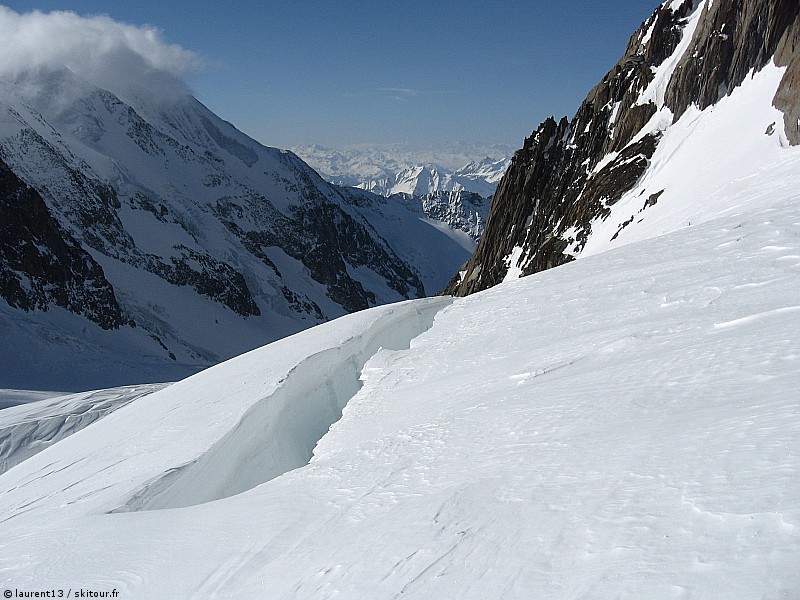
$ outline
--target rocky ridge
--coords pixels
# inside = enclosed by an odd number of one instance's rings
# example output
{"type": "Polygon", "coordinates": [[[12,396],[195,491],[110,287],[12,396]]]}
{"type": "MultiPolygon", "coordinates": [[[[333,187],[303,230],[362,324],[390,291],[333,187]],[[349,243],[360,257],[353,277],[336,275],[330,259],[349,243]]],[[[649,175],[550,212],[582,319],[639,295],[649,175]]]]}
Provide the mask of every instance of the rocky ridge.
{"type": "MultiPolygon", "coordinates": [[[[792,144],[800,144],[800,5],[792,0],[671,0],[661,5],[631,38],[621,59],[587,97],[572,120],[549,118],[541,124],[517,151],[496,192],[484,235],[475,253],[449,284],[447,292],[463,296],[498,284],[516,267],[523,276],[562,264],[579,255],[592,231],[592,224],[607,217],[615,203],[642,178],[666,128],[691,107],[708,108],[737,88],[749,74],[757,72],[774,59],[777,65],[787,67],[773,103],[784,114],[785,134],[792,144]]],[[[643,211],[657,203],[661,192],[656,191],[644,199],[643,211]]]]}
{"type": "Polygon", "coordinates": [[[453,228],[464,232],[477,242],[483,233],[484,227],[491,203],[491,197],[484,197],[476,193],[463,190],[459,191],[441,191],[408,198],[407,201],[420,204],[422,212],[427,216],[433,219],[447,224],[453,228]]]}

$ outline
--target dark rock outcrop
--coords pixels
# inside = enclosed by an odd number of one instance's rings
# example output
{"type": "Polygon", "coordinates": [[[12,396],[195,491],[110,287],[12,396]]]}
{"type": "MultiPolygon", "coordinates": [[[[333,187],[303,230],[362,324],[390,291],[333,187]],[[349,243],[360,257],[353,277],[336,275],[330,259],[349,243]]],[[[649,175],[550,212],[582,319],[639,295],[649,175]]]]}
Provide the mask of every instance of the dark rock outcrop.
{"type": "Polygon", "coordinates": [[[776,50],[775,58],[776,64],[787,68],[773,102],[776,107],[784,113],[784,125],[787,136],[793,145],[800,145],[800,20],[795,13],[800,10],[800,4],[794,2],[795,14],[793,24],[785,29],[783,36],[779,41],[776,50]]]}
{"type": "MultiPolygon", "coordinates": [[[[721,0],[705,7],[691,44],[678,65],[666,91],[666,102],[678,119],[692,103],[703,109],[709,107],[742,83],[749,72],[761,70],[776,54],[781,46],[781,56],[776,57],[780,65],[782,56],[786,56],[787,64],[792,56],[796,57],[797,51],[800,4],[795,0],[721,0]]],[[[785,94],[791,75],[785,78],[780,93],[785,94]]]]}
{"type": "Polygon", "coordinates": [[[774,57],[778,66],[788,66],[773,104],[784,112],[786,133],[791,143],[800,144],[800,4],[795,0],[716,0],[712,3],[688,0],[682,3],[668,2],[658,8],[631,38],[622,58],[589,94],[571,121],[549,119],[542,123],[515,155],[495,195],[484,234],[474,254],[450,283],[444,293],[466,295],[501,283],[509,269],[508,260],[515,248],[522,248],[520,265],[523,276],[568,262],[581,251],[591,230],[591,221],[607,215],[610,207],[635,185],[645,171],[661,137],[657,128],[643,129],[663,105],[677,118],[692,104],[707,108],[742,83],[747,74],[762,68],[774,57]],[[682,41],[688,43],[660,98],[658,92],[643,96],[660,66],[675,53],[682,41]],[[697,11],[702,11],[691,39],[686,41],[688,18],[698,18],[697,11]]]}
{"type": "Polygon", "coordinates": [[[116,329],[125,323],[111,284],[105,278],[102,268],[79,244],[71,235],[60,227],[38,193],[20,180],[1,159],[0,162],[0,296],[11,306],[27,311],[47,311],[50,305],[54,304],[93,321],[105,329],[116,329]]]}

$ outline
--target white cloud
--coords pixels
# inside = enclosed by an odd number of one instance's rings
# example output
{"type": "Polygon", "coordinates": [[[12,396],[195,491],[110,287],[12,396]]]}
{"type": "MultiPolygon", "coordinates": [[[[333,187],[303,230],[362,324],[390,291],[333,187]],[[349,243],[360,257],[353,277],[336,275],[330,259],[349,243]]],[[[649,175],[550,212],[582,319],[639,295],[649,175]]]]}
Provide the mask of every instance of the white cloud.
{"type": "Polygon", "coordinates": [[[392,93],[406,97],[411,97],[420,95],[420,90],[410,88],[388,87],[380,87],[377,91],[392,93]]]}
{"type": "Polygon", "coordinates": [[[106,16],[83,17],[71,12],[57,12],[43,13],[37,10],[22,15],[0,4],[0,38],[2,45],[0,56],[0,78],[12,80],[43,70],[55,70],[67,68],[83,79],[120,95],[158,90],[159,94],[183,94],[189,92],[182,75],[202,66],[202,61],[195,53],[165,42],[160,31],[152,26],[136,26],[118,22],[106,16]]]}

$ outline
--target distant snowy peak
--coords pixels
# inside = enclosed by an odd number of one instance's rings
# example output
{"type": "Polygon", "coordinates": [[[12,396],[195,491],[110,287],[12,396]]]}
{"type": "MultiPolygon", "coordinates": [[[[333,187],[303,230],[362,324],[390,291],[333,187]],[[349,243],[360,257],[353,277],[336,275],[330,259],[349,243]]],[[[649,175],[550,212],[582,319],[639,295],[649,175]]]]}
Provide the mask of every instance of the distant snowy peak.
{"type": "MultiPolygon", "coordinates": [[[[476,241],[481,237],[487,219],[492,196],[511,160],[503,147],[466,147],[465,152],[484,151],[485,157],[479,160],[470,160],[453,169],[434,163],[407,163],[414,154],[388,149],[378,149],[343,151],[315,145],[293,148],[296,152],[318,170],[323,177],[333,183],[365,190],[392,199],[422,212],[428,217],[465,233],[476,241]]],[[[456,151],[439,150],[442,157],[451,160],[465,158],[456,151]]],[[[421,151],[418,157],[429,158],[435,153],[421,151]]]]}
{"type": "Polygon", "coordinates": [[[511,162],[510,158],[495,159],[490,157],[486,157],[479,161],[473,161],[456,170],[454,174],[455,176],[474,179],[481,178],[489,183],[498,183],[507,169],[511,162]]]}
{"type": "Polygon", "coordinates": [[[434,152],[421,151],[415,157],[413,153],[378,149],[362,150],[336,150],[315,145],[298,147],[292,149],[312,166],[325,178],[332,183],[365,189],[387,197],[396,194],[424,195],[440,192],[465,191],[479,194],[484,197],[491,197],[510,162],[510,149],[506,151],[503,147],[480,147],[473,150],[486,155],[484,159],[478,160],[452,152],[441,151],[440,157],[434,152]],[[454,159],[463,159],[456,168],[449,166],[454,159]]]}
{"type": "Polygon", "coordinates": [[[631,38],[621,59],[587,97],[572,120],[551,118],[542,123],[517,151],[496,192],[486,231],[473,257],[447,289],[454,294],[467,294],[496,285],[512,274],[528,275],[614,246],[668,232],[731,211],[732,197],[747,196],[744,187],[782,184],[800,190],[796,145],[800,144],[800,2],[780,0],[671,0],[661,5],[631,38]]]}
{"type": "Polygon", "coordinates": [[[412,195],[422,195],[441,191],[445,178],[440,172],[440,167],[433,165],[416,165],[403,168],[399,172],[377,178],[364,178],[353,186],[387,197],[400,193],[412,195]]]}

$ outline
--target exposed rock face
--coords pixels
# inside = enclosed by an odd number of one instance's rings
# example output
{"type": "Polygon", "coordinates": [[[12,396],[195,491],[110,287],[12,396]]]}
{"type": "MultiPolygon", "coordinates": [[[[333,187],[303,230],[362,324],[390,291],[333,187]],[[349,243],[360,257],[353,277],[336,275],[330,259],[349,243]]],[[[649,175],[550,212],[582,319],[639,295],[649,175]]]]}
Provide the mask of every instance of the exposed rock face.
{"type": "MultiPolygon", "coordinates": [[[[800,9],[800,5],[787,0],[786,4],[794,4],[793,9],[795,13],[793,23],[785,29],[782,37],[778,42],[775,57],[777,66],[786,66],[787,70],[775,97],[774,106],[784,113],[784,120],[785,130],[789,139],[793,145],[800,145],[800,19],[796,14],[800,9]]],[[[792,6],[785,12],[791,16],[792,6]]]]}
{"type": "Polygon", "coordinates": [[[28,311],[35,310],[47,311],[51,303],[85,317],[106,329],[115,329],[123,324],[123,317],[111,285],[105,278],[102,268],[89,254],[82,249],[76,240],[60,227],[37,192],[25,184],[0,159],[0,295],[11,306],[28,311]]]}
{"type": "Polygon", "coordinates": [[[632,37],[622,58],[589,94],[572,121],[547,119],[518,150],[496,192],[485,230],[476,252],[444,291],[462,296],[499,284],[508,272],[513,251],[524,258],[520,264],[523,276],[568,262],[581,250],[591,230],[591,221],[604,217],[625,192],[633,188],[646,169],[660,139],[659,119],[675,120],[692,104],[708,108],[739,85],[750,72],[763,68],[774,56],[777,63],[788,67],[773,104],[784,112],[787,137],[795,144],[800,143],[800,4],[795,0],[674,0],[663,3],[632,37]]]}
{"type": "MultiPolygon", "coordinates": [[[[794,56],[796,65],[800,4],[795,0],[725,0],[703,5],[700,22],[690,45],[678,65],[666,91],[666,102],[678,119],[690,104],[696,104],[703,109],[716,103],[720,98],[742,83],[749,72],[760,70],[775,56],[780,45],[781,52],[777,59],[778,65],[787,65],[794,56]]],[[[791,88],[796,93],[799,89],[791,84],[792,75],[788,72],[780,91],[785,97],[791,88]]]]}

